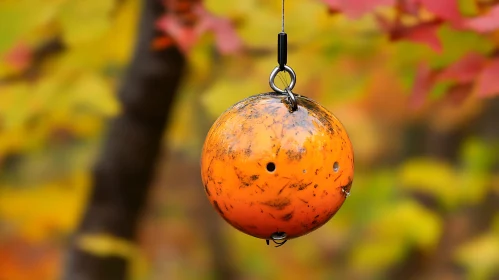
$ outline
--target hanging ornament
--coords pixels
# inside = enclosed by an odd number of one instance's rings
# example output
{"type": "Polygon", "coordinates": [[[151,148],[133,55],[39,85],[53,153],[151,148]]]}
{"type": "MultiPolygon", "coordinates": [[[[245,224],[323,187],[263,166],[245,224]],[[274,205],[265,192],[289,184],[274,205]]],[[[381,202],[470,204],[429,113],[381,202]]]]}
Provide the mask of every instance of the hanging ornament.
{"type": "Polygon", "coordinates": [[[288,240],[307,234],[323,225],[334,216],[350,193],[354,172],[353,148],[344,127],[334,115],[315,101],[292,92],[296,82],[296,75],[292,68],[287,65],[287,35],[284,31],[284,0],[282,32],[278,34],[278,66],[271,72],[269,83],[273,91],[252,96],[235,104],[221,115],[215,122],[209,131],[203,147],[201,162],[201,173],[206,195],[216,210],[227,222],[240,231],[255,237],[273,241],[279,246],[288,240]],[[288,72],[291,79],[289,85],[284,89],[277,87],[274,80],[279,72],[288,72]]]}

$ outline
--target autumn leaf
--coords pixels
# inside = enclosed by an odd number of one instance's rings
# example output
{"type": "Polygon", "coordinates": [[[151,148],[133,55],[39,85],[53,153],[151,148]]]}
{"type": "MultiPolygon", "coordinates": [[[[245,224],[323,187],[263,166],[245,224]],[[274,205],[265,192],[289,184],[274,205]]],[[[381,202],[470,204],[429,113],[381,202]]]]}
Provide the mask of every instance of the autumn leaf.
{"type": "Polygon", "coordinates": [[[409,190],[434,196],[445,206],[450,207],[454,207],[459,203],[461,194],[456,186],[460,183],[455,171],[451,165],[444,161],[438,161],[433,159],[421,158],[407,159],[401,166],[399,173],[400,177],[400,181],[403,187],[409,190]],[[421,174],[425,174],[425,176],[421,176],[421,174]]]}
{"type": "Polygon", "coordinates": [[[434,83],[434,72],[429,67],[426,63],[423,63],[418,66],[410,99],[409,104],[414,109],[420,108],[424,103],[434,83]]]}
{"type": "Polygon", "coordinates": [[[192,27],[187,27],[183,25],[176,20],[174,16],[166,15],[158,20],[157,24],[158,28],[166,33],[170,36],[174,38],[177,44],[181,51],[185,53],[189,52],[198,39],[199,35],[192,27]]]}
{"type": "Polygon", "coordinates": [[[410,26],[404,24],[398,21],[393,22],[379,15],[376,15],[376,19],[381,28],[386,32],[388,32],[390,40],[395,41],[404,40],[419,43],[425,44],[432,49],[437,52],[442,52],[442,44],[438,36],[437,32],[441,22],[438,20],[427,22],[418,23],[418,24],[410,26]]]}
{"type": "Polygon", "coordinates": [[[462,104],[471,93],[472,91],[472,83],[466,83],[464,84],[460,84],[454,85],[449,88],[448,89],[444,98],[445,100],[455,106],[458,106],[462,104]]]}
{"type": "Polygon", "coordinates": [[[236,33],[232,25],[228,20],[220,18],[216,18],[212,17],[210,21],[211,27],[210,29],[215,33],[216,40],[216,44],[219,51],[223,54],[227,54],[234,53],[241,49],[242,45],[242,41],[241,40],[236,33]]]}
{"type": "Polygon", "coordinates": [[[399,29],[397,34],[395,34],[393,38],[403,39],[419,43],[425,44],[432,49],[437,52],[442,52],[442,45],[437,35],[438,23],[421,23],[421,24],[411,27],[399,29]]]}
{"type": "Polygon", "coordinates": [[[499,71],[499,58],[495,58],[495,59],[488,61],[486,65],[479,75],[476,81],[475,90],[476,95],[480,97],[487,97],[497,95],[499,94],[499,83],[497,78],[499,71]]]}
{"type": "Polygon", "coordinates": [[[397,10],[400,12],[414,16],[416,16],[416,18],[418,14],[420,9],[420,5],[418,1],[417,0],[413,0],[411,1],[399,1],[397,4],[397,10]]]}
{"type": "Polygon", "coordinates": [[[63,5],[59,14],[58,19],[62,30],[64,41],[67,44],[73,46],[87,42],[104,35],[110,29],[110,14],[115,6],[115,1],[109,0],[104,0],[100,1],[66,1],[63,5]]]}
{"type": "Polygon", "coordinates": [[[439,1],[431,0],[415,0],[423,6],[430,12],[439,18],[448,21],[452,23],[457,24],[461,23],[462,19],[461,13],[460,13],[458,5],[458,1],[454,0],[437,0],[439,1]]]}
{"type": "Polygon", "coordinates": [[[324,0],[323,2],[328,5],[329,9],[330,12],[333,13],[340,12],[341,10],[341,0],[324,0]]]}
{"type": "Polygon", "coordinates": [[[466,27],[477,32],[485,33],[487,32],[491,32],[499,28],[499,5],[492,7],[489,12],[484,15],[479,16],[469,19],[464,23],[465,27],[466,27]]]}
{"type": "Polygon", "coordinates": [[[484,67],[486,62],[486,58],[479,54],[473,52],[467,54],[457,61],[442,70],[438,77],[439,80],[447,80],[456,82],[461,83],[468,83],[473,81],[481,71],[484,67]]]}
{"type": "Polygon", "coordinates": [[[341,11],[351,18],[358,18],[367,13],[372,11],[379,6],[389,6],[395,4],[395,0],[323,0],[328,5],[330,10],[334,12],[335,11],[341,11]]]}
{"type": "Polygon", "coordinates": [[[495,271],[496,271],[499,264],[499,252],[497,249],[499,246],[499,240],[497,234],[491,233],[486,233],[467,242],[459,247],[454,254],[456,261],[461,264],[464,265],[474,277],[469,277],[472,279],[492,279],[495,271]]]}
{"type": "Polygon", "coordinates": [[[20,42],[9,50],[3,57],[4,61],[18,71],[21,71],[25,69],[30,65],[32,58],[32,50],[26,43],[20,42]]]}
{"type": "Polygon", "coordinates": [[[189,53],[192,48],[203,34],[211,32],[215,35],[217,49],[223,54],[227,54],[234,53],[241,49],[242,45],[242,41],[237,34],[231,22],[227,19],[216,16],[206,10],[199,2],[192,7],[192,12],[195,16],[196,20],[187,24],[181,20],[179,16],[171,13],[166,14],[158,20],[157,25],[159,29],[165,32],[173,38],[181,50],[185,53],[189,53]]]}

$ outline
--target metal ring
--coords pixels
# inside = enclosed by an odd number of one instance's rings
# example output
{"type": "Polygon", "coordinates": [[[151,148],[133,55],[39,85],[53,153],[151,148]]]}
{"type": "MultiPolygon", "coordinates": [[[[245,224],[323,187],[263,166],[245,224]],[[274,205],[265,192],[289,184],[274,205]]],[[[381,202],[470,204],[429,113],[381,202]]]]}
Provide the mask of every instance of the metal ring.
{"type": "Polygon", "coordinates": [[[291,81],[288,87],[290,91],[291,90],[293,89],[296,83],[296,75],[293,69],[285,64],[284,69],[285,70],[281,70],[280,71],[279,66],[276,66],[272,72],[271,72],[269,80],[270,87],[275,91],[284,94],[288,93],[286,91],[279,88],[275,85],[274,81],[278,73],[282,71],[286,71],[290,75],[291,79],[291,81]]]}
{"type": "Polygon", "coordinates": [[[296,111],[298,109],[297,105],[297,101],[295,96],[293,92],[292,92],[290,88],[286,88],[285,91],[288,96],[288,99],[291,105],[291,109],[292,111],[296,111]]]}
{"type": "Polygon", "coordinates": [[[287,234],[285,232],[281,232],[277,231],[277,232],[272,233],[271,238],[273,241],[277,241],[284,240],[287,238],[287,234]]]}

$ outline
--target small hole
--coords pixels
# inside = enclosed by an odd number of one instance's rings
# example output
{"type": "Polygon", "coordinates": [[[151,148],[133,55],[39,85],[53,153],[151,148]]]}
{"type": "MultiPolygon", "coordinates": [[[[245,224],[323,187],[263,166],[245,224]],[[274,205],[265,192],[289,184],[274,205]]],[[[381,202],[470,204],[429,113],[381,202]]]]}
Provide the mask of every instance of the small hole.
{"type": "Polygon", "coordinates": [[[274,163],[273,162],[269,162],[266,167],[267,169],[267,171],[271,172],[275,171],[276,167],[274,163]]]}
{"type": "Polygon", "coordinates": [[[339,168],[339,163],[338,162],[334,162],[333,167],[334,172],[338,172],[339,168]]]}

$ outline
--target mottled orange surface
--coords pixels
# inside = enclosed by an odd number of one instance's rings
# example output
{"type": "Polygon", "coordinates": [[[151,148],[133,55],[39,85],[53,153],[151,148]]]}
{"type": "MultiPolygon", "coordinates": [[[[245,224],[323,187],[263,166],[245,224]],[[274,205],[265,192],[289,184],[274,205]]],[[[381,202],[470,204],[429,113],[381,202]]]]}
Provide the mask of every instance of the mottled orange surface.
{"type": "Polygon", "coordinates": [[[314,101],[302,96],[297,96],[298,110],[290,113],[285,95],[273,93],[266,93],[250,97],[236,104],[221,115],[211,128],[204,144],[201,162],[202,178],[207,196],[215,208],[226,221],[239,230],[255,237],[267,239],[275,232],[285,232],[288,239],[306,234],[325,224],[339,209],[350,191],[354,172],[354,165],[352,145],[344,128],[338,119],[326,109],[314,101]]]}

